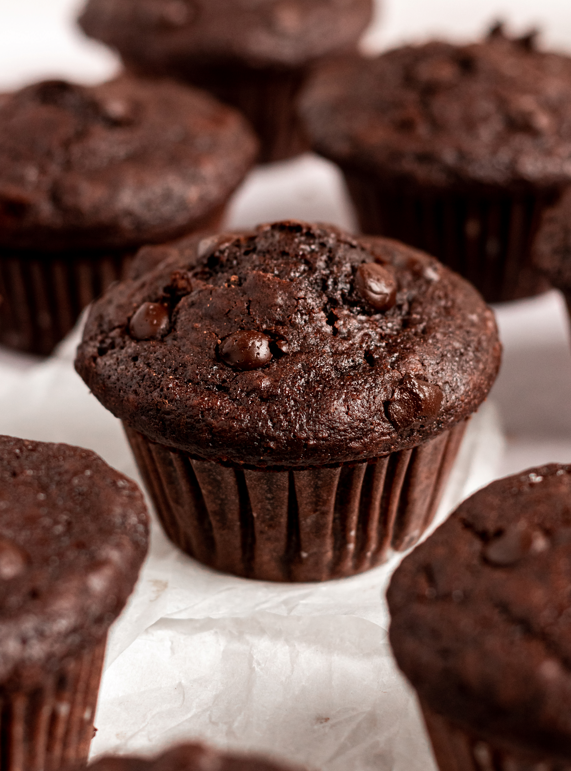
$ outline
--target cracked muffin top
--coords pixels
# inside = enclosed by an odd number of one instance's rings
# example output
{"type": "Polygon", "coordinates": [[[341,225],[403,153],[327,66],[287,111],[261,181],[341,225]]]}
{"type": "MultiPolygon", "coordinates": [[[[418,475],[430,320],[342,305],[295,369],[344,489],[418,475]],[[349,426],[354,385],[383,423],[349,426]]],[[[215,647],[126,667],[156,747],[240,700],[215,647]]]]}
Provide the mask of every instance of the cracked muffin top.
{"type": "Polygon", "coordinates": [[[404,560],[393,576],[387,595],[391,615],[390,640],[398,664],[430,709],[506,748],[568,759],[571,753],[571,483],[571,466],[551,464],[494,482],[465,501],[444,525],[404,560]]]}
{"type": "Polygon", "coordinates": [[[148,69],[183,66],[190,60],[234,61],[254,67],[300,67],[321,57],[352,48],[371,20],[373,0],[89,0],[78,22],[85,33],[117,49],[125,59],[148,69]]]}
{"type": "Polygon", "coordinates": [[[178,745],[155,757],[115,756],[103,756],[89,767],[90,771],[286,771],[293,768],[288,765],[287,767],[269,760],[249,755],[222,753],[212,748],[199,744],[194,743],[178,745]]]}
{"type": "Polygon", "coordinates": [[[136,484],[111,468],[91,451],[62,444],[35,442],[0,436],[0,642],[0,682],[2,689],[29,689],[45,680],[46,673],[59,669],[66,656],[75,656],[101,641],[131,593],[147,550],[148,520],[144,499],[136,484]]]}
{"type": "Polygon", "coordinates": [[[251,465],[299,467],[360,460],[412,446],[453,426],[474,412],[487,395],[499,368],[500,348],[493,314],[473,287],[432,258],[392,240],[352,236],[331,226],[288,221],[260,226],[255,231],[181,241],[177,246],[148,248],[139,253],[140,276],[113,286],[92,308],[77,355],[76,368],[98,399],[112,412],[147,437],[200,458],[251,465]],[[158,267],[142,270],[162,258],[158,267]]]}
{"type": "Polygon", "coordinates": [[[92,88],[61,81],[44,81],[0,98],[0,245],[9,247],[50,249],[79,247],[126,246],[178,238],[222,205],[252,167],[258,144],[242,116],[202,92],[167,81],[147,81],[126,76],[92,88]]]}
{"type": "Polygon", "coordinates": [[[561,186],[571,179],[571,57],[536,50],[533,32],[519,39],[508,38],[498,24],[483,42],[459,45],[436,41],[416,46],[403,46],[372,59],[352,57],[320,67],[302,95],[301,112],[315,150],[339,163],[432,187],[473,184],[520,188],[561,186]]]}

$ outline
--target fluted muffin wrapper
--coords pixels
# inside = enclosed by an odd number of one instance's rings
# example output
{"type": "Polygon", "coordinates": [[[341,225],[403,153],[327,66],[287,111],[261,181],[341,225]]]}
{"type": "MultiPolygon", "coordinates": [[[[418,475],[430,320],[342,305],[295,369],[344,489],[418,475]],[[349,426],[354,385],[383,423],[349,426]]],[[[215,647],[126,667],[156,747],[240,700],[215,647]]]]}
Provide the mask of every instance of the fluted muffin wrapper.
{"type": "MultiPolygon", "coordinates": [[[[137,249],[89,251],[78,249],[72,252],[18,251],[0,247],[0,343],[14,349],[46,356],[50,354],[54,348],[74,327],[83,309],[103,293],[112,282],[125,278],[137,249]]],[[[197,230],[217,229],[222,221],[225,205],[202,221],[197,230]]]]}
{"type": "Polygon", "coordinates": [[[383,184],[373,176],[346,169],[344,174],[362,231],[369,235],[381,235],[397,239],[429,253],[470,281],[481,293],[487,302],[502,302],[535,295],[550,288],[548,282],[531,264],[531,247],[543,213],[553,202],[553,195],[506,192],[502,195],[455,191],[417,190],[388,183],[383,184]]]}
{"type": "Polygon", "coordinates": [[[470,733],[431,710],[426,704],[419,701],[439,771],[571,771],[571,765],[563,762],[533,757],[525,753],[519,754],[491,744],[482,738],[470,733]]]}
{"type": "Polygon", "coordinates": [[[374,567],[388,558],[393,551],[402,551],[413,545],[431,524],[467,424],[463,422],[414,448],[363,462],[307,469],[250,469],[193,458],[186,453],[151,441],[128,426],[124,426],[142,476],[167,536],[181,549],[199,561],[220,571],[254,579],[296,582],[319,581],[353,575],[374,567]]]}
{"type": "MultiPolygon", "coordinates": [[[[183,67],[163,73],[173,76],[211,93],[223,102],[236,108],[246,117],[254,129],[261,143],[258,162],[267,163],[288,159],[309,150],[309,143],[297,114],[297,102],[299,93],[308,73],[307,68],[263,68],[249,67],[232,62],[221,64],[210,62],[200,65],[183,67]]],[[[126,61],[127,67],[139,74],[154,74],[137,63],[126,61]]]]}
{"type": "Polygon", "coordinates": [[[94,647],[73,658],[66,660],[58,670],[46,674],[43,685],[30,691],[0,691],[0,768],[4,771],[58,771],[63,768],[79,766],[86,763],[94,731],[94,719],[106,644],[105,638],[94,647]]]}

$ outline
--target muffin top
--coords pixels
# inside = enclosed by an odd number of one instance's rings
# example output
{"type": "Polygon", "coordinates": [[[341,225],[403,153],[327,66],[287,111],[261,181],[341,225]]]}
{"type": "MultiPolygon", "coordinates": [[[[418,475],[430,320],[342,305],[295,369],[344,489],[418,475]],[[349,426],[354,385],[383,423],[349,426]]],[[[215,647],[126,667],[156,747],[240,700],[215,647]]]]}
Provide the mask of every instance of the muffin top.
{"type": "Polygon", "coordinates": [[[546,211],[542,219],[541,225],[535,240],[533,248],[533,261],[536,267],[544,273],[555,287],[567,292],[571,291],[571,189],[564,193],[558,203],[546,211]]]}
{"type": "Polygon", "coordinates": [[[393,576],[387,596],[391,613],[390,639],[398,665],[431,709],[500,745],[568,759],[571,752],[571,606],[569,591],[571,584],[571,466],[551,464],[494,482],[465,501],[444,525],[404,560],[393,576]]]}
{"type": "Polygon", "coordinates": [[[87,34],[115,48],[128,60],[149,65],[169,63],[175,66],[190,60],[236,61],[255,67],[297,67],[326,55],[353,47],[371,19],[373,0],[89,0],[78,22],[87,34]]]}
{"type": "Polygon", "coordinates": [[[302,96],[301,113],[315,150],[342,164],[428,187],[473,185],[529,188],[558,186],[571,180],[571,57],[536,50],[533,33],[518,39],[507,38],[498,24],[484,41],[460,46],[438,41],[395,49],[373,59],[349,57],[319,68],[302,96]]]}
{"type": "Polygon", "coordinates": [[[48,444],[0,436],[0,651],[0,683],[3,690],[29,688],[45,680],[46,672],[58,669],[66,656],[74,656],[100,641],[123,607],[132,590],[147,549],[148,533],[147,513],[142,495],[134,483],[112,469],[91,451],[62,444],[48,444]]]}
{"type": "MultiPolygon", "coordinates": [[[[299,467],[355,461],[409,447],[443,431],[470,415],[485,398],[498,370],[500,351],[493,314],[472,286],[428,256],[391,240],[354,237],[332,226],[283,221],[262,226],[252,232],[188,239],[173,247],[156,247],[161,263],[138,278],[114,285],[92,308],[77,355],[76,368],[99,400],[126,424],[161,444],[184,450],[195,457],[250,465],[299,467]]],[[[152,261],[147,248],[140,257],[147,267],[152,261]]]]}
{"type": "Polygon", "coordinates": [[[179,745],[158,756],[151,758],[147,758],[124,756],[107,756],[103,757],[89,767],[89,771],[283,771],[284,767],[268,760],[250,756],[221,753],[209,747],[194,743],[179,745]]]}
{"type": "Polygon", "coordinates": [[[126,76],[98,86],[86,87],[62,81],[47,81],[32,85],[0,99],[0,245],[13,247],[50,249],[126,246],[179,237],[223,204],[251,166],[258,146],[248,126],[237,113],[201,92],[167,81],[146,81],[126,76]]]}

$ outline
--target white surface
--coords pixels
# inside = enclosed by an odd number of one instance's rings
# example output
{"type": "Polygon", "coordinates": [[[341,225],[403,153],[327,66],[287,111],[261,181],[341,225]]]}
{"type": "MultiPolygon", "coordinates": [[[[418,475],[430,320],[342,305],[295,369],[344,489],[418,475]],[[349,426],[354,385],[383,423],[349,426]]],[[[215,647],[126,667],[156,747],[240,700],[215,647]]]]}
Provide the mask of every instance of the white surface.
{"type": "MultiPolygon", "coordinates": [[[[351,579],[318,586],[283,587],[217,576],[177,553],[155,529],[151,555],[134,598],[112,635],[97,720],[99,730],[92,751],[149,749],[176,739],[202,737],[219,746],[263,750],[328,771],[381,769],[388,771],[430,771],[431,762],[414,703],[394,670],[386,642],[386,614],[380,598],[391,566],[351,579]]],[[[497,419],[490,413],[475,435],[487,439],[471,468],[478,474],[468,482],[472,489],[491,477],[548,461],[571,462],[571,359],[565,308],[555,292],[501,309],[498,315],[505,351],[504,366],[492,397],[509,438],[506,453],[500,463],[497,419]]],[[[36,359],[0,350],[0,432],[52,441],[66,441],[91,447],[116,467],[134,476],[132,461],[116,421],[91,398],[71,367],[72,340],[65,344],[61,357],[40,365],[36,359]]],[[[117,61],[99,45],[86,43],[69,23],[77,0],[0,0],[0,90],[17,86],[33,78],[62,75],[89,82],[113,74],[117,61]]],[[[385,0],[381,25],[368,37],[371,48],[438,33],[464,37],[478,34],[492,20],[502,15],[518,30],[539,22],[548,41],[571,50],[571,2],[562,0],[385,0]]],[[[289,216],[335,222],[350,227],[354,221],[338,172],[326,162],[309,156],[254,172],[234,200],[229,225],[238,226],[289,216]]]]}

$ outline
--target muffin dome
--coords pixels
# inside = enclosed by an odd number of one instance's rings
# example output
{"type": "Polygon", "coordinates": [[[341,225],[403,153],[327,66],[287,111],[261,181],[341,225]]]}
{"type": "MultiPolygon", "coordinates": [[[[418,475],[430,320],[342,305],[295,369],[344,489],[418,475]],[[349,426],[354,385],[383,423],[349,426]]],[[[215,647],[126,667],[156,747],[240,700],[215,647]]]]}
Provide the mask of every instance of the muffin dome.
{"type": "MultiPolygon", "coordinates": [[[[130,427],[151,439],[201,458],[256,466],[307,466],[367,459],[417,444],[467,418],[484,399],[498,371],[500,349],[493,315],[473,287],[429,257],[393,241],[354,237],[331,226],[286,222],[260,226],[257,231],[186,240],[156,252],[163,262],[140,277],[114,286],[92,309],[77,356],[76,368],[99,400],[130,427]]],[[[141,253],[147,265],[149,252],[141,253]]]]}
{"type": "Polygon", "coordinates": [[[321,67],[309,84],[303,96],[301,110],[314,147],[327,158],[368,171],[372,169],[404,182],[408,180],[426,187],[472,186],[511,188],[558,188],[571,180],[571,57],[535,50],[533,34],[515,40],[507,37],[498,25],[485,41],[458,46],[438,41],[395,49],[372,59],[352,57],[321,67]]]}
{"type": "Polygon", "coordinates": [[[253,67],[297,67],[335,52],[351,48],[369,23],[372,12],[371,0],[218,0],[93,0],[89,0],[79,20],[80,25],[87,34],[117,49],[126,60],[160,71],[161,66],[175,67],[194,59],[235,60],[253,67]]]}
{"type": "Polygon", "coordinates": [[[237,113],[203,93],[166,81],[147,81],[125,76],[109,83],[88,87],[61,81],[41,82],[4,97],[0,103],[0,246],[21,249],[51,250],[60,249],[139,246],[146,242],[174,238],[187,232],[223,205],[253,163],[258,144],[244,120],[237,113]]]}
{"type": "Polygon", "coordinates": [[[422,705],[468,732],[475,742],[479,734],[493,745],[540,758],[568,761],[571,750],[571,637],[569,601],[571,574],[571,466],[551,464],[494,482],[465,501],[444,525],[405,559],[394,575],[387,595],[391,614],[390,640],[397,662],[417,691],[422,705]]]}
{"type": "Polygon", "coordinates": [[[0,682],[3,693],[13,688],[26,690],[40,683],[70,657],[76,656],[105,639],[109,626],[120,612],[132,590],[147,549],[148,527],[146,508],[142,495],[135,484],[111,468],[92,452],[68,445],[34,442],[0,436],[0,577],[3,587],[0,603],[0,682]]]}

